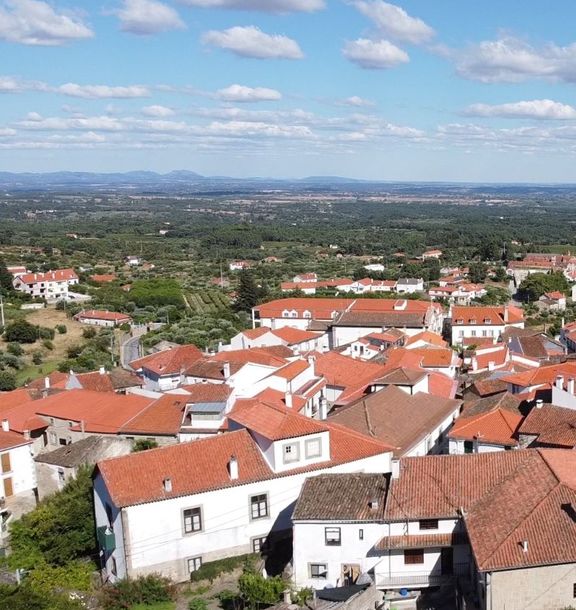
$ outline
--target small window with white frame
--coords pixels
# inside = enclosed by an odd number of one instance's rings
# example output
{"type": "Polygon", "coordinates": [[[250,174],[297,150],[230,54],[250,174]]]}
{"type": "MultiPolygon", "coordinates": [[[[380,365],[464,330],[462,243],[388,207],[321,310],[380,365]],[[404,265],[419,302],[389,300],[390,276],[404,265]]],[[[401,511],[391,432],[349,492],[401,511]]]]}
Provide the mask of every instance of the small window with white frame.
{"type": "Polygon", "coordinates": [[[326,546],[341,546],[341,527],[325,527],[325,542],[326,546]]]}
{"type": "Polygon", "coordinates": [[[203,527],[202,520],[202,511],[200,507],[194,507],[196,508],[183,509],[183,528],[185,534],[189,534],[197,532],[202,531],[203,527]]]}
{"type": "Polygon", "coordinates": [[[322,449],[321,438],[313,438],[305,441],[305,452],[306,458],[316,458],[322,456],[322,449]]]}
{"type": "Polygon", "coordinates": [[[259,494],[250,497],[250,515],[252,520],[260,519],[265,518],[269,516],[268,507],[268,498],[267,494],[259,494]]]}
{"type": "Polygon", "coordinates": [[[315,579],[327,579],[328,570],[326,563],[310,563],[309,568],[310,578],[315,579]]]}
{"type": "Polygon", "coordinates": [[[266,536],[261,536],[263,537],[257,537],[252,539],[252,551],[254,554],[258,554],[263,552],[265,546],[266,540],[266,536]]]}
{"type": "Polygon", "coordinates": [[[202,557],[195,557],[187,559],[187,565],[188,573],[191,574],[197,571],[201,568],[202,564],[202,557]]]}
{"type": "Polygon", "coordinates": [[[298,443],[291,443],[283,445],[283,462],[286,464],[297,462],[299,461],[299,447],[298,443]]]}

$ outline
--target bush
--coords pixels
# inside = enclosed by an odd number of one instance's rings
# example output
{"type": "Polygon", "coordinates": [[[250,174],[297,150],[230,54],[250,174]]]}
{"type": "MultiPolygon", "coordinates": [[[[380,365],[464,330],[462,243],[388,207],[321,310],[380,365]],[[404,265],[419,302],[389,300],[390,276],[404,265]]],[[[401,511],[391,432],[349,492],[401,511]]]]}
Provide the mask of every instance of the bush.
{"type": "Polygon", "coordinates": [[[84,606],[77,600],[73,600],[62,594],[51,592],[37,592],[25,584],[19,587],[8,585],[0,585],[0,610],[82,610],[84,606]]]}
{"type": "Polygon", "coordinates": [[[207,601],[202,598],[198,597],[195,597],[190,600],[189,601],[188,606],[189,610],[208,610],[208,606],[207,601]]]}
{"type": "Polygon", "coordinates": [[[242,567],[246,562],[257,558],[257,555],[249,554],[226,558],[210,562],[203,563],[199,569],[191,573],[191,581],[195,582],[207,579],[211,582],[224,573],[229,573],[238,568],[242,567]]]}
{"type": "Polygon", "coordinates": [[[74,345],[76,346],[70,346],[67,350],[67,357],[71,359],[76,358],[81,354],[83,350],[82,346],[74,345]]]}
{"type": "Polygon", "coordinates": [[[0,371],[0,391],[10,391],[16,389],[16,377],[12,373],[5,371],[0,371]]]}
{"type": "Polygon", "coordinates": [[[86,339],[91,339],[95,337],[97,333],[95,329],[93,328],[84,328],[82,332],[82,336],[86,339]]]}
{"type": "Polygon", "coordinates": [[[34,365],[40,365],[43,361],[43,356],[41,352],[39,351],[35,351],[32,356],[32,361],[34,365]]]}
{"type": "Polygon", "coordinates": [[[132,449],[132,452],[137,452],[151,449],[159,447],[157,441],[150,439],[139,439],[134,442],[132,449]]]}
{"type": "Polygon", "coordinates": [[[56,329],[59,334],[65,334],[67,333],[67,329],[66,325],[62,324],[60,324],[56,326],[56,329]]]}
{"type": "Polygon", "coordinates": [[[96,566],[90,562],[80,561],[74,561],[64,566],[54,566],[44,563],[40,563],[30,572],[26,576],[26,585],[36,591],[48,593],[60,589],[89,592],[92,587],[92,574],[96,566]]]}
{"type": "Polygon", "coordinates": [[[23,355],[24,351],[22,347],[19,343],[10,343],[7,347],[7,352],[11,354],[18,357],[23,355]]]}
{"type": "Polygon", "coordinates": [[[38,337],[38,330],[36,326],[34,326],[25,320],[19,320],[7,325],[5,329],[5,340],[9,342],[28,343],[34,343],[38,337]]]}
{"type": "Polygon", "coordinates": [[[54,345],[52,341],[48,339],[44,339],[42,343],[43,347],[49,350],[53,350],[54,349],[54,345]]]}
{"type": "Polygon", "coordinates": [[[151,574],[153,575],[141,576],[135,579],[127,579],[121,580],[113,585],[108,585],[103,588],[101,592],[101,604],[104,610],[125,610],[136,604],[142,604],[149,605],[160,602],[174,601],[176,594],[176,588],[173,582],[169,579],[157,574],[151,574]]]}
{"type": "Polygon", "coordinates": [[[38,327],[38,334],[39,338],[44,339],[53,340],[55,336],[55,332],[54,329],[43,327],[38,327]]]}

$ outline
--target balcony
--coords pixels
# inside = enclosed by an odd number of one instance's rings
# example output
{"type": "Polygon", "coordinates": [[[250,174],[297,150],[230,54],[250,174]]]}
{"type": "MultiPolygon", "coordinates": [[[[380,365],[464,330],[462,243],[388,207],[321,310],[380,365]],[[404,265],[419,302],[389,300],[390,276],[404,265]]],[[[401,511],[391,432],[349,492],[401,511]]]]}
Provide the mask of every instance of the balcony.
{"type": "Polygon", "coordinates": [[[394,572],[390,575],[379,573],[375,573],[376,586],[379,588],[414,588],[433,587],[452,584],[458,580],[468,578],[470,573],[470,566],[467,562],[463,564],[454,564],[453,569],[449,572],[444,573],[436,572],[418,572],[414,571],[406,572],[394,572]]]}

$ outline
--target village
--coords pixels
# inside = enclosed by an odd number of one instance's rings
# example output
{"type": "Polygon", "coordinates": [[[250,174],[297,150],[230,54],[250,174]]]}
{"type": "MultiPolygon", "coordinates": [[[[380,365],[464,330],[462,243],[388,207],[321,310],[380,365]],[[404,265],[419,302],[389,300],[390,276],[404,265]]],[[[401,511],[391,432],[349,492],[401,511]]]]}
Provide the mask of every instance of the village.
{"type": "MultiPolygon", "coordinates": [[[[304,271],[279,286],[283,297],[255,304],[250,311],[251,326],[211,349],[164,340],[145,348],[138,339],[147,331],[125,312],[93,309],[86,293],[75,292],[80,280],[73,268],[30,273],[24,266],[7,266],[13,289],[48,310],[63,302],[76,305],[73,321],[86,329],[125,330],[116,364],[89,371],[55,370],[0,395],[1,537],[9,552],[11,525],[46,498],[62,491],[86,464],[93,470],[93,497],[100,580],[109,585],[157,573],[178,584],[196,579],[210,566],[230,557],[251,555],[260,559],[263,575],[282,575],[290,592],[313,591],[318,600],[347,607],[500,609],[509,608],[563,608],[573,603],[576,589],[576,434],[576,322],[563,322],[555,335],[526,322],[525,306],[515,299],[515,290],[531,277],[561,276],[568,289],[544,292],[531,307],[561,317],[576,297],[576,257],[531,253],[506,265],[509,296],[497,305],[480,304],[490,289],[483,282],[471,282],[469,268],[442,264],[443,251],[432,248],[419,257],[438,261],[441,276],[433,284],[421,278],[374,279],[368,265],[366,279],[320,279],[316,273],[304,271]],[[315,293],[331,289],[333,297],[315,293]]],[[[245,277],[254,263],[238,260],[229,262],[229,273],[245,277]]],[[[103,284],[117,280],[110,274],[93,278],[103,284]]],[[[128,268],[144,263],[134,256],[124,262],[128,268]]]]}

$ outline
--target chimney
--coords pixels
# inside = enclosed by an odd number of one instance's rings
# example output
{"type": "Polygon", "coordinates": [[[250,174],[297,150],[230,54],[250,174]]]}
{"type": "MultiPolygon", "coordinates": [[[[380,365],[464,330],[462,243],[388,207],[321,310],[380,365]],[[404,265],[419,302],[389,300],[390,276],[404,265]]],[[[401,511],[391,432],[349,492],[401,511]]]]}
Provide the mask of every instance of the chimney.
{"type": "Polygon", "coordinates": [[[535,405],[537,409],[541,409],[543,406],[543,400],[541,399],[537,399],[536,401],[536,405],[535,405]]]}
{"type": "Polygon", "coordinates": [[[400,475],[400,461],[397,459],[392,459],[391,462],[391,478],[394,479],[398,479],[400,475]]]}
{"type": "Polygon", "coordinates": [[[50,388],[50,379],[47,375],[44,380],[44,388],[47,390],[51,389],[50,388]]]}
{"type": "Polygon", "coordinates": [[[7,419],[3,419],[2,422],[2,429],[4,432],[8,432],[10,429],[9,424],[9,420],[7,419]]]}
{"type": "Polygon", "coordinates": [[[231,373],[231,369],[230,364],[229,362],[224,362],[223,365],[223,375],[225,380],[226,380],[230,377],[231,373]]]}
{"type": "Polygon", "coordinates": [[[527,553],[528,551],[528,542],[527,540],[523,540],[521,543],[522,549],[524,553],[527,553]]]}
{"type": "Polygon", "coordinates": [[[505,323],[508,323],[509,319],[509,316],[508,305],[504,306],[503,317],[505,323]]]}
{"type": "Polygon", "coordinates": [[[172,490],[172,482],[171,478],[167,478],[163,480],[163,487],[165,492],[171,492],[172,490]]]}
{"type": "Polygon", "coordinates": [[[100,375],[104,375],[106,374],[106,370],[104,366],[101,366],[99,369],[99,373],[100,375]]]}
{"type": "Polygon", "coordinates": [[[25,440],[30,440],[31,437],[30,430],[25,430],[24,429],[23,434],[25,440]]]}
{"type": "Polygon", "coordinates": [[[285,391],[285,404],[287,408],[292,408],[293,406],[293,399],[292,394],[287,391],[286,393],[285,391]]]}
{"type": "Polygon", "coordinates": [[[493,361],[489,361],[488,364],[488,371],[494,371],[495,369],[495,362],[493,361]]]}
{"type": "Polygon", "coordinates": [[[239,477],[238,461],[235,455],[232,455],[229,460],[228,464],[228,468],[229,474],[231,480],[237,480],[239,477]]]}
{"type": "Polygon", "coordinates": [[[327,397],[321,396],[319,402],[319,419],[321,420],[325,420],[327,419],[328,411],[328,402],[326,398],[327,397]]]}
{"type": "Polygon", "coordinates": [[[559,389],[563,389],[563,383],[564,379],[562,375],[558,375],[556,378],[556,387],[559,389]]]}
{"type": "Polygon", "coordinates": [[[575,382],[574,378],[569,378],[567,382],[567,390],[569,394],[574,395],[575,383],[575,382]]]}

